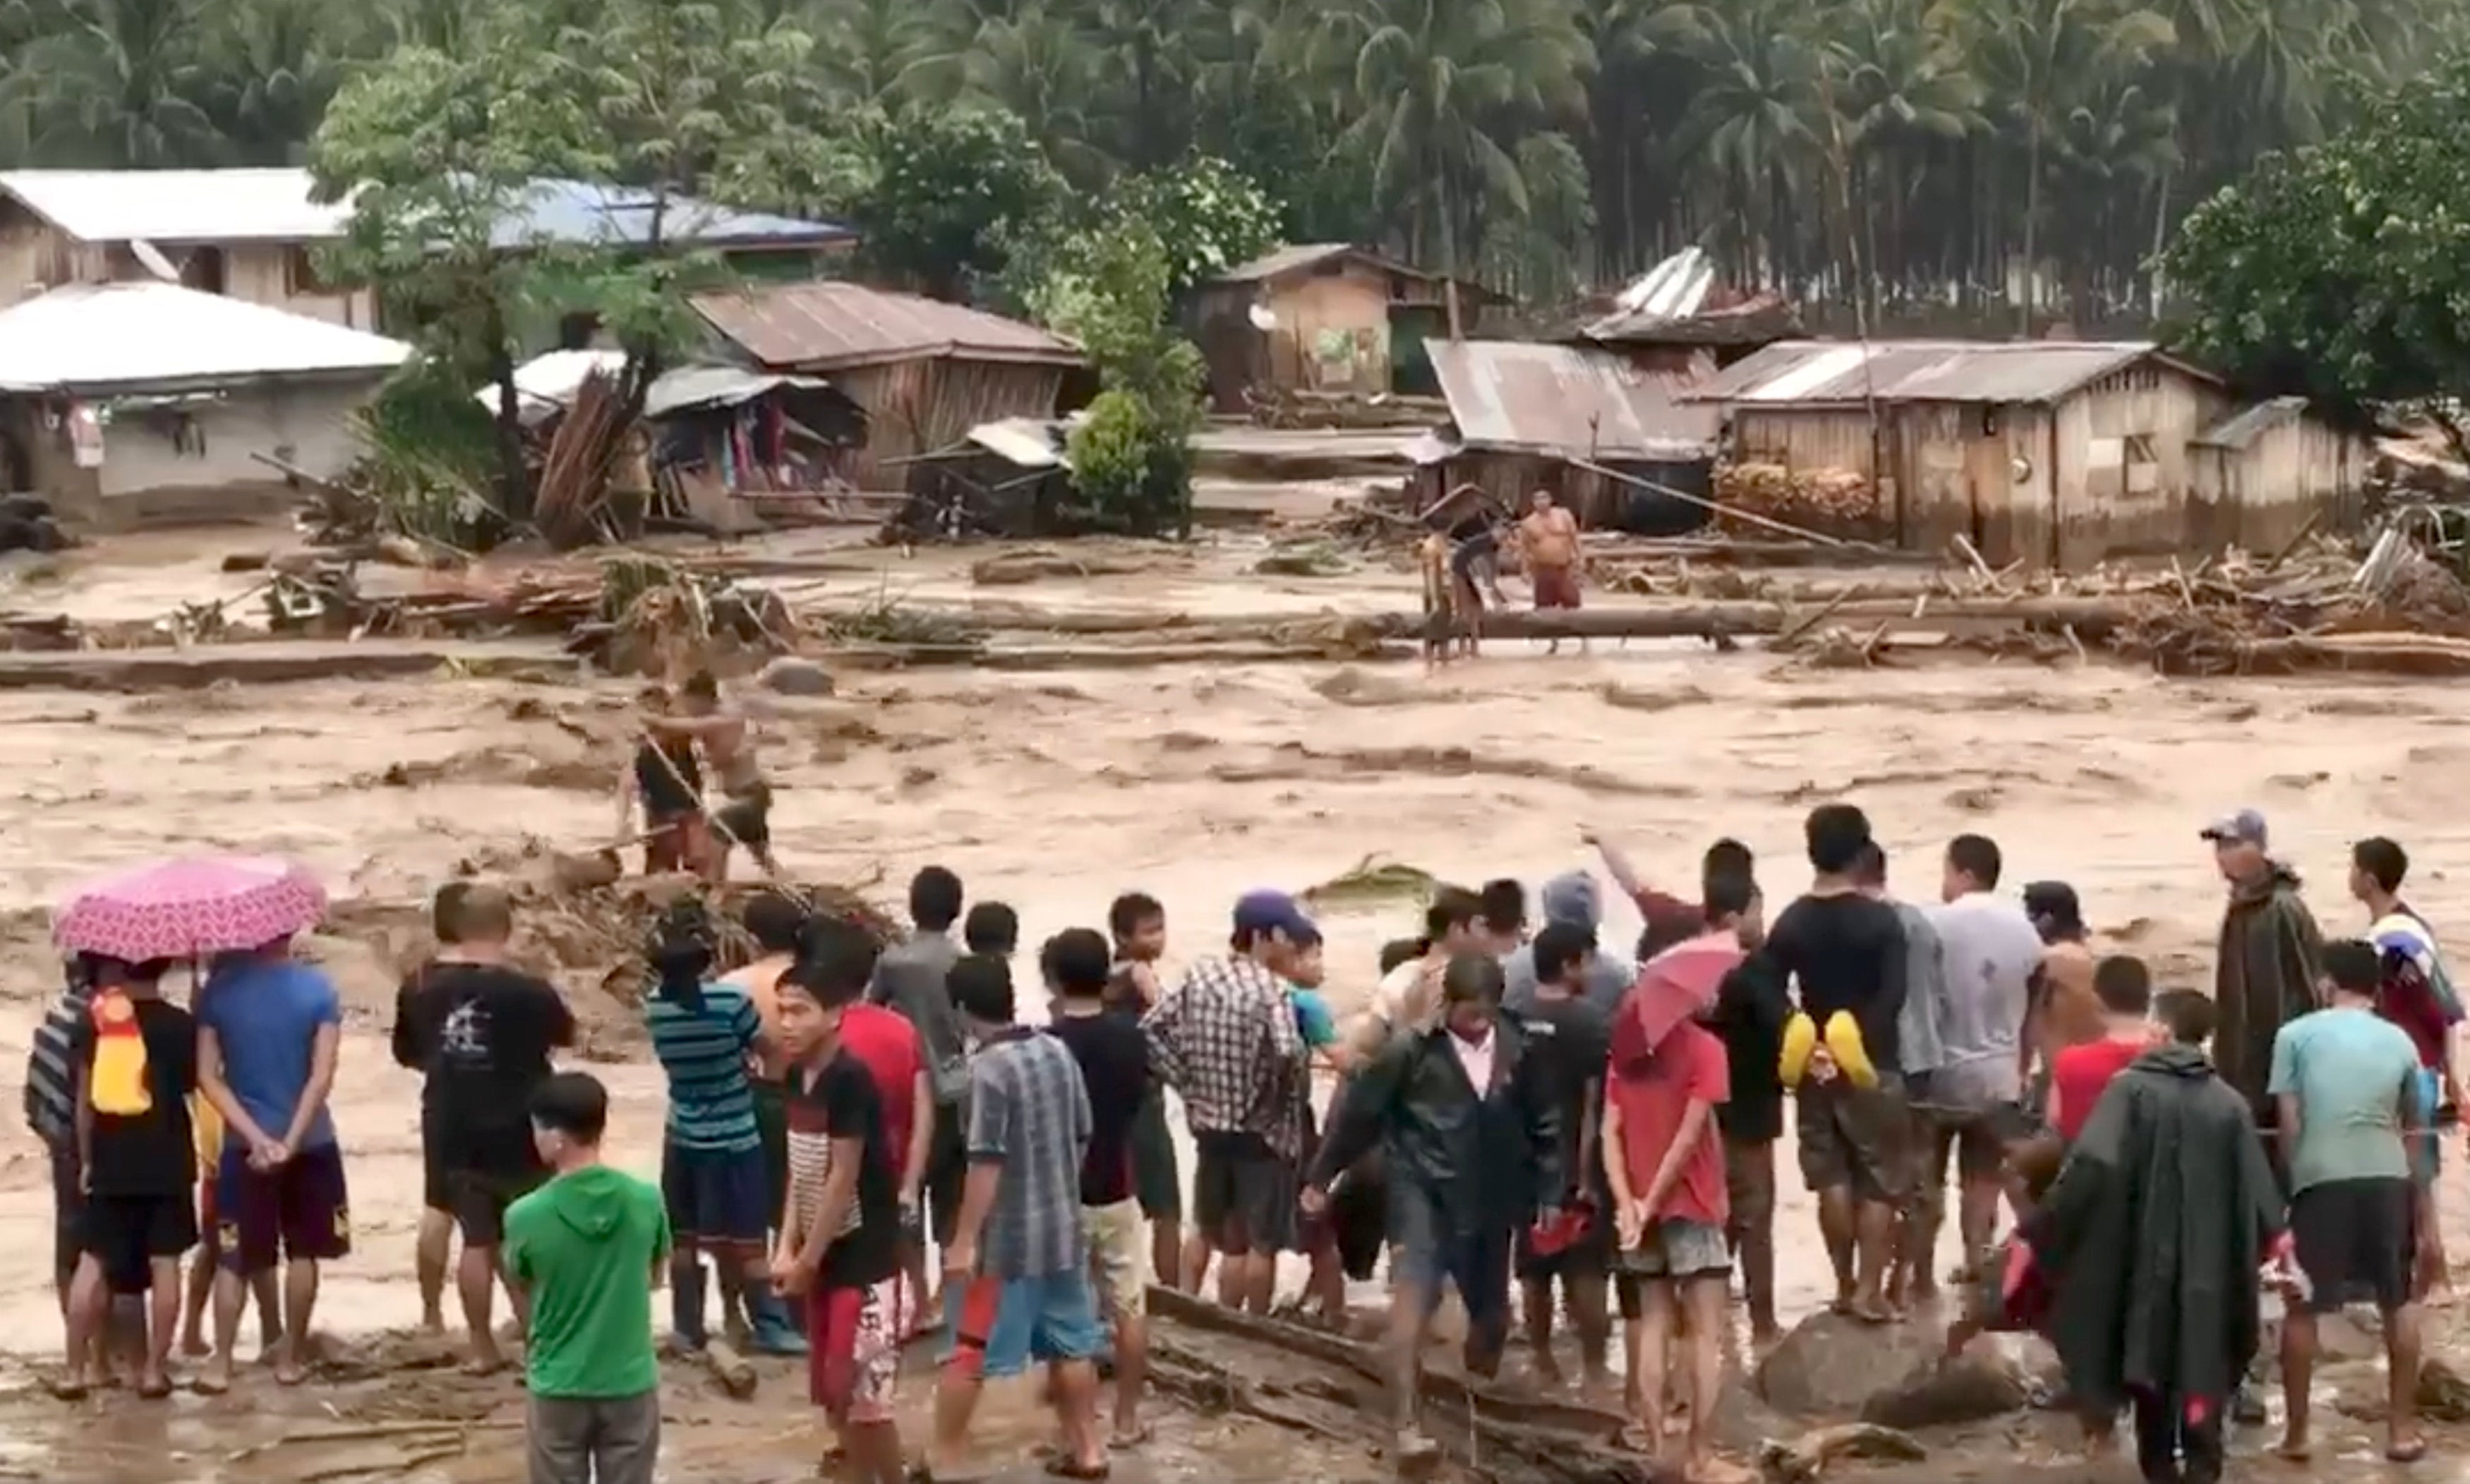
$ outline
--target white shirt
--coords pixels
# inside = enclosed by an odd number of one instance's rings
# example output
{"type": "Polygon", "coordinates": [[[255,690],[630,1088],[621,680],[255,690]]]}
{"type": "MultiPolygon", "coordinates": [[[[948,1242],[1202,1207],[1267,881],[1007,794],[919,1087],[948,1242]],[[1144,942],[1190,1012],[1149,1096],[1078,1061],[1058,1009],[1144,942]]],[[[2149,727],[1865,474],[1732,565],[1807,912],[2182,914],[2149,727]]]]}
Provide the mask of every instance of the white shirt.
{"type": "Polygon", "coordinates": [[[1489,1028],[1481,1040],[1472,1043],[1454,1032],[1447,1033],[1447,1038],[1479,1099],[1487,1096],[1490,1090],[1496,1060],[1497,1034],[1489,1028]]]}
{"type": "Polygon", "coordinates": [[[2044,950],[2038,932],[2018,902],[1977,891],[1925,911],[1940,939],[1946,1001],[1940,1020],[1947,1071],[1960,1073],[1965,1102],[2012,1101],[2021,1095],[2017,1052],[2029,1002],[2031,979],[2044,950]]]}

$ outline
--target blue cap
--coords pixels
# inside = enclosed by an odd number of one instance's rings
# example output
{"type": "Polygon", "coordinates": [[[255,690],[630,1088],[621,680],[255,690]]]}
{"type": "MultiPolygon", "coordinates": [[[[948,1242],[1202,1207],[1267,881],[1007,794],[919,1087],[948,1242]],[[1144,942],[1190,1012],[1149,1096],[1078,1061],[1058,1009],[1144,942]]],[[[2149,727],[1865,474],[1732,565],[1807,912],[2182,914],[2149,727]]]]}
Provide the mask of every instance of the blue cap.
{"type": "Polygon", "coordinates": [[[2217,843],[2225,842],[2250,844],[2260,849],[2268,848],[2268,829],[2265,818],[2260,811],[2250,807],[2241,809],[2206,826],[2202,832],[2201,838],[2217,843]]]}
{"type": "Polygon", "coordinates": [[[1247,893],[1239,898],[1233,910],[1233,930],[1239,935],[1275,932],[1294,943],[1303,944],[1319,940],[1318,930],[1292,894],[1276,891],[1262,890],[1247,893]]]}

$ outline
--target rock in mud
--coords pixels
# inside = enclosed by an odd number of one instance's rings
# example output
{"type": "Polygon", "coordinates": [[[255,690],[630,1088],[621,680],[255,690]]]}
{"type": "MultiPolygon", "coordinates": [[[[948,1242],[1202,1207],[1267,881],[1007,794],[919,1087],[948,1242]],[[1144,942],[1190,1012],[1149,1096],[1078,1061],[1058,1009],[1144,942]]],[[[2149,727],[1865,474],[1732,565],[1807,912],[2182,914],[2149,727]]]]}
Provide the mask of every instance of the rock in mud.
{"type": "Polygon", "coordinates": [[[1977,1421],[2020,1410],[2028,1403],[2029,1391],[2020,1368],[1994,1352],[1923,1359],[1888,1389],[1872,1396],[1861,1405],[1862,1420],[1894,1428],[1912,1429],[1977,1421]]]}
{"type": "Polygon", "coordinates": [[[807,697],[825,697],[834,694],[835,685],[831,676],[819,662],[790,657],[781,657],[769,661],[760,672],[758,682],[763,687],[779,694],[807,697]]]}
{"type": "Polygon", "coordinates": [[[1804,1320],[1760,1362],[1754,1380],[1759,1395],[1779,1411],[1795,1416],[1859,1416],[1874,1398],[1892,1393],[1920,1368],[1935,1362],[1943,1355],[1944,1340],[1937,1327],[1915,1323],[1876,1326],[1824,1310],[1804,1320]]]}

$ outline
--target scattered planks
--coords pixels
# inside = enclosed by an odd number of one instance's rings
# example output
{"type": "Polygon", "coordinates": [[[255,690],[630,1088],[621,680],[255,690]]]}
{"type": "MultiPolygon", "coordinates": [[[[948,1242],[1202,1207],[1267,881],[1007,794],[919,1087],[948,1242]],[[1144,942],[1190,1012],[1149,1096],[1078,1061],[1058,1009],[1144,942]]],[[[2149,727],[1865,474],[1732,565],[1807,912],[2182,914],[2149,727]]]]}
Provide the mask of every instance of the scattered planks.
{"type": "Polygon", "coordinates": [[[585,377],[550,442],[535,491],[533,522],[547,540],[558,549],[570,549],[592,543],[597,534],[600,511],[608,492],[612,455],[626,411],[615,379],[596,369],[585,377]]]}

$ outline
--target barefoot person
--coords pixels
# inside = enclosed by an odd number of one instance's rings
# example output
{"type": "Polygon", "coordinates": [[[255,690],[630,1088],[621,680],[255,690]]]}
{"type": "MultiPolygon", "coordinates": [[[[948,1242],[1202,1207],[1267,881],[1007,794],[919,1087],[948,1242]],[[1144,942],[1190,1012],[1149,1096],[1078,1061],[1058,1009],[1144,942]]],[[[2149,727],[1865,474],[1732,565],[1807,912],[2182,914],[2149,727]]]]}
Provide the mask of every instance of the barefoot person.
{"type": "Polygon", "coordinates": [[[528,1484],[654,1484],[661,1426],[658,1356],[651,1336],[650,1296],[669,1257],[670,1236],[658,1190],[602,1162],[601,1146],[608,1116],[608,1095],[595,1078],[572,1072],[550,1076],[534,1092],[528,1108],[539,1156],[553,1174],[546,1184],[513,1203],[505,1217],[504,1258],[508,1278],[524,1290],[531,1320],[526,1358],[528,1484]]]}
{"type": "Polygon", "coordinates": [[[1531,1047],[1517,1027],[1501,1022],[1502,973],[1497,959],[1466,952],[1451,960],[1443,973],[1438,1025],[1396,1032],[1354,1080],[1305,1180],[1303,1205],[1312,1216],[1328,1212],[1330,1183],[1378,1146],[1386,1153],[1391,1215],[1393,1297],[1386,1356],[1395,1455],[1403,1465],[1431,1461],[1439,1447],[1416,1426],[1424,1337],[1447,1286],[1456,1288],[1468,1315],[1464,1363],[1470,1377],[1488,1378],[1497,1372],[1507,1334],[1514,1232],[1531,1223],[1555,1227],[1565,1185],[1555,1101],[1531,1047]]]}
{"type": "MultiPolygon", "coordinates": [[[[1133,1179],[1143,1215],[1150,1224],[1153,1274],[1171,1287],[1182,1287],[1183,1245],[1180,1169],[1166,1117],[1163,1088],[1153,1082],[1132,1132],[1133,1179]]],[[[1114,941],[1114,965],[1107,991],[1108,1006],[1141,1018],[1163,995],[1155,967],[1166,951],[1167,926],[1163,906],[1153,896],[1136,892],[1120,894],[1109,908],[1109,930],[1114,941]]]]}
{"type": "Polygon", "coordinates": [[[910,1029],[889,1010],[862,1003],[875,957],[873,941],[852,925],[827,920],[812,925],[796,971],[779,982],[781,1021],[788,1057],[790,1192],[772,1272],[782,1291],[803,1299],[810,1342],[809,1399],[824,1409],[858,1484],[899,1484],[906,1474],[893,1408],[901,1345],[912,1328],[905,1310],[917,1301],[900,1280],[900,1161],[908,1156],[906,1123],[897,1128],[875,1073],[850,1046],[843,1031],[850,1016],[881,1015],[913,1043],[900,1094],[906,1103],[921,1078],[910,1029]]]}
{"type": "Polygon", "coordinates": [[[2093,984],[2096,962],[2076,891],[2065,882],[2044,881],[2027,884],[2022,902],[2044,945],[2030,989],[2030,1008],[2022,1050],[2027,1110],[2046,1119],[2052,1070],[2060,1054],[2068,1048],[2100,1040],[2106,1033],[2106,1014],[2093,984]]]}
{"type": "Polygon", "coordinates": [[[679,684],[675,710],[646,717],[646,729],[665,745],[681,741],[699,746],[718,781],[726,802],[711,812],[701,873],[713,882],[726,880],[729,854],[734,847],[744,846],[765,877],[778,877],[779,868],[771,847],[770,814],[774,795],[760,764],[756,736],[743,711],[723,702],[713,673],[699,668],[679,684]]]}
{"type": "MultiPolygon", "coordinates": [[[[1747,1484],[1749,1472],[1715,1454],[1714,1437],[1730,1266],[1725,1232],[1730,1217],[1723,1148],[1715,1113],[1729,1099],[1728,1056],[1723,1040],[1702,1021],[1715,1010],[1716,995],[1691,999],[1689,985],[1662,977],[1652,962],[1613,1027],[1604,1112],[1603,1155],[1616,1213],[1618,1268],[1631,1323],[1628,1363],[1635,1418],[1623,1443],[1651,1456],[1664,1453],[1666,1355],[1677,1323],[1684,1339],[1689,1427],[1682,1475],[1694,1484],[1747,1484]]],[[[1706,881],[1708,935],[1738,961],[1741,931],[1756,904],[1756,887],[1747,876],[1727,874],[1706,881]]]]}
{"type": "Polygon", "coordinates": [[[691,732],[675,727],[654,727],[653,723],[673,718],[677,702],[664,685],[646,686],[640,698],[646,731],[634,752],[631,787],[621,791],[618,831],[621,838],[639,809],[644,874],[655,875],[699,870],[711,851],[702,793],[703,770],[691,732]]]}
{"type": "Polygon", "coordinates": [[[336,987],[321,970],[291,960],[288,939],[221,959],[201,989],[198,1010],[198,1084],[226,1125],[216,1194],[224,1264],[215,1294],[215,1356],[196,1385],[210,1394],[229,1389],[244,1299],[259,1276],[283,1267],[282,1343],[275,1356],[275,1380],[290,1386],[307,1379],[310,1331],[323,1264],[349,1256],[351,1234],[344,1165],[328,1103],[338,1063],[340,1009],[336,987]]]}
{"type": "Polygon", "coordinates": [[[1838,1309],[1870,1323],[1892,1321],[1884,1287],[1902,1206],[1910,1194],[1909,1119],[1899,1077],[1898,1022],[1905,991],[1906,930],[1893,906],[1864,892],[1853,876],[1873,840],[1868,817],[1851,804],[1829,804],[1812,810],[1805,824],[1807,853],[1815,874],[1811,891],[1783,910],[1767,933],[1763,953],[1795,985],[1801,1012],[1825,1040],[1798,1079],[1800,1158],[1806,1185],[1818,1196],[1821,1229],[1836,1277],[1838,1309]],[[1848,1051],[1867,1060],[1871,1076],[1845,1062],[1848,1051]]]}
{"type": "Polygon", "coordinates": [[[1047,940],[1039,962],[1052,1006],[1050,1031],[1069,1049],[1082,1074],[1092,1115],[1091,1134],[1080,1171],[1080,1198],[1100,1300],[1114,1333],[1115,1407],[1109,1449],[1133,1448],[1147,1439],[1138,1405],[1147,1372],[1146,1293],[1150,1281],[1150,1248],[1134,1189],[1137,1121],[1153,1095],[1147,1041],[1136,1017],[1109,1008],[1104,999],[1112,961],[1106,939],[1092,931],[1075,928],[1047,940]]]}
{"type": "Polygon", "coordinates": [[[1517,1260],[1526,1331],[1537,1377],[1556,1388],[1563,1379],[1551,1347],[1556,1288],[1576,1331],[1585,1386],[1593,1392],[1608,1385],[1609,1315],[1607,1275],[1615,1223],[1598,1136],[1605,1061],[1609,1049],[1609,1016],[1587,1002],[1583,993],[1586,966],[1595,952],[1592,933],[1573,923],[1553,922],[1537,934],[1531,945],[1537,982],[1529,1009],[1513,1017],[1528,1042],[1554,1104],[1560,1133],[1564,1192],[1546,1203],[1559,1207],[1562,1224],[1551,1229],[1531,1226],[1519,1233],[1517,1260]]]}
{"type": "Polygon", "coordinates": [[[170,1397],[169,1356],[181,1315],[180,1259],[198,1241],[195,1151],[189,1100],[197,1084],[197,1032],[191,1012],[162,999],[159,987],[166,962],[130,964],[108,959],[95,961],[95,986],[87,1013],[74,1032],[71,1053],[76,1090],[76,1135],[86,1201],[80,1225],[82,1251],[67,1303],[69,1373],[56,1392],[74,1400],[105,1378],[94,1370],[94,1358],[114,1295],[148,1296],[148,1312],[137,1395],[150,1400],[170,1397]]]}
{"type": "MultiPolygon", "coordinates": [[[[1530,494],[1527,512],[1519,522],[1518,533],[1526,573],[1533,591],[1533,606],[1538,613],[1558,610],[1576,611],[1581,605],[1579,529],[1573,514],[1556,503],[1550,492],[1539,488],[1530,494]]],[[[1557,654],[1559,639],[1550,641],[1547,652],[1557,654]]],[[[1586,648],[1586,639],[1578,639],[1582,654],[1586,648]]]]}
{"type": "MultiPolygon", "coordinates": [[[[723,978],[721,984],[746,991],[777,1054],[783,1055],[777,991],[781,979],[794,963],[807,915],[797,902],[779,893],[763,892],[747,901],[741,918],[758,952],[756,959],[723,978]]],[[[786,1101],[785,1067],[750,1060],[757,1125],[763,1150],[772,1222],[779,1229],[787,1193],[786,1101]]]]}
{"type": "MultiPolygon", "coordinates": [[[[512,904],[502,890],[459,880],[437,891],[432,916],[441,950],[420,975],[403,1011],[411,1043],[427,1049],[423,1123],[463,1245],[455,1281],[470,1338],[466,1373],[485,1377],[504,1367],[492,1326],[492,1293],[501,1279],[500,1253],[507,1207],[547,1179],[527,1117],[532,1094],[549,1075],[551,1053],[574,1043],[574,1020],[555,987],[508,964],[506,955],[513,929],[512,904]]],[[[519,1296],[513,1305],[519,1325],[525,1320],[519,1296]]]]}
{"type": "Polygon", "coordinates": [[[2462,1008],[2429,924],[2398,896],[2409,870],[2409,856],[2397,842],[2375,836],[2354,845],[2351,889],[2371,917],[2365,939],[2379,951],[2384,972],[2376,1009],[2409,1034],[2421,1056],[2421,1093],[2432,1134],[2413,1143],[2412,1176],[2422,1195],[2415,1203],[2419,1234],[2418,1286],[2421,1292],[2444,1283],[2449,1270],[2434,1190],[2440,1168],[2441,1138],[2434,1135],[2444,1109],[2458,1105],[2452,1055],[2453,1028],[2462,1020],[2462,1008]]]}
{"type": "Polygon", "coordinates": [[[2289,1146],[2290,1230],[2305,1290],[2285,1318],[2281,1357],[2288,1430],[2280,1450],[2285,1459],[2304,1460],[2310,1451],[2310,1393],[2318,1344],[2317,1316],[2361,1302],[2373,1303],[2382,1320],[2388,1362],[2388,1459],[2413,1462],[2426,1450],[2416,1419],[2422,1316],[2413,1283],[2414,1193],[2409,1150],[2412,1142],[2428,1136],[2417,1050],[2404,1032],[2373,1010],[2383,976],[2380,955],[2372,945],[2355,939],[2331,942],[2322,949],[2324,1008],[2292,1020],[2276,1033],[2268,1087],[2277,1105],[2277,1129],[2289,1146]]]}
{"type": "Polygon", "coordinates": [[[939,1379],[929,1472],[940,1479],[965,1477],[969,1425],[986,1380],[1020,1376],[1035,1356],[1047,1360],[1049,1388],[1063,1444],[1048,1472],[1063,1478],[1104,1479],[1108,1466],[1097,1418],[1095,1358],[1103,1343],[1089,1271],[1079,1183],[1093,1125],[1088,1097],[1071,1053],[1056,1035],[1016,1024],[1010,973],[1000,959],[974,956],[956,966],[951,983],[954,1001],[979,1049],[970,1061],[968,1173],[957,1230],[944,1256],[951,1343],[939,1379]]]}

